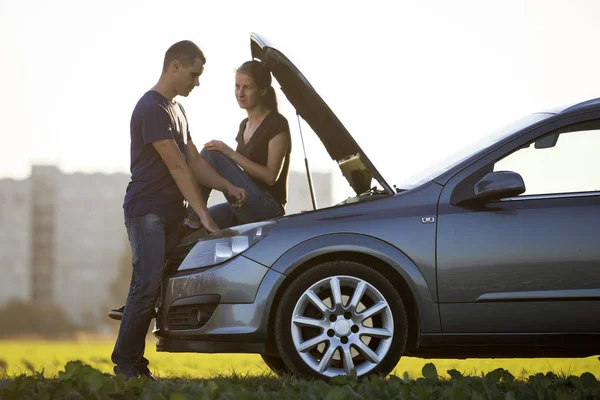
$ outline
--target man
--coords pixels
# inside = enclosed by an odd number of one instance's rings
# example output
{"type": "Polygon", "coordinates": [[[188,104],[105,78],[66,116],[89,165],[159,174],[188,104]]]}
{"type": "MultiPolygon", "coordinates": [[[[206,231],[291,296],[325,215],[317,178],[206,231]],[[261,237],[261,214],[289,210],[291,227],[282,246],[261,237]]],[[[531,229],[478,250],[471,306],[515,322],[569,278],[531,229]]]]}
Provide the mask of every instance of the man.
{"type": "Polygon", "coordinates": [[[148,360],[144,357],[145,339],[159,294],[166,252],[179,242],[178,228],[186,215],[184,197],[198,215],[204,228],[210,233],[220,229],[213,220],[201,195],[198,184],[222,191],[225,195],[243,202],[246,196],[245,191],[234,186],[218,174],[199,154],[192,141],[185,113],[182,106],[173,99],[177,96],[188,96],[194,87],[199,86],[199,78],[203,71],[206,60],[202,51],[192,41],[181,41],[170,47],[165,54],[162,72],[157,84],[140,98],[133,112],[130,125],[131,145],[131,180],[127,188],[124,203],[125,223],[132,251],[133,272],[128,296],[112,358],[115,374],[123,374],[129,377],[144,376],[154,379],[148,368],[148,360]]]}

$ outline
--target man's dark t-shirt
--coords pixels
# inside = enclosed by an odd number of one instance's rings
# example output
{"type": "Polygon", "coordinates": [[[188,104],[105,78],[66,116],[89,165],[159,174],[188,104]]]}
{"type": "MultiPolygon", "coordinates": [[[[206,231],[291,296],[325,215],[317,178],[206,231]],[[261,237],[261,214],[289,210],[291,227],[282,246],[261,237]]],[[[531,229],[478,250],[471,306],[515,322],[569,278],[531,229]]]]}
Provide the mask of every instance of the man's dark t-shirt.
{"type": "Polygon", "coordinates": [[[167,139],[174,139],[185,159],[187,141],[191,139],[185,112],[180,104],[171,101],[156,91],[150,90],[144,94],[138,102],[133,112],[130,125],[131,145],[131,180],[127,187],[123,208],[126,218],[138,217],[147,214],[156,214],[167,219],[169,224],[178,224],[185,216],[184,198],[162,158],[153,146],[152,142],[167,139]]]}

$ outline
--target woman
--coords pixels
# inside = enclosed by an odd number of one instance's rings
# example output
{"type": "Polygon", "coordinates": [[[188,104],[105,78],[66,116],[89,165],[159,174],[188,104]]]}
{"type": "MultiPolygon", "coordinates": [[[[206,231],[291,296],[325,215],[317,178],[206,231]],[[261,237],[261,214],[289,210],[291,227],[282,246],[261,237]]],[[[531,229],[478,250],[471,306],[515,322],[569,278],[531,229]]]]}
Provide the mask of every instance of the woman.
{"type": "MultiPolygon", "coordinates": [[[[278,111],[277,103],[270,72],[262,63],[255,61],[247,61],[236,70],[235,85],[235,94],[240,108],[245,109],[248,116],[241,123],[236,138],[237,146],[235,151],[221,141],[213,140],[205,144],[200,154],[215,170],[235,186],[245,189],[247,194],[246,201],[241,205],[236,203],[235,199],[210,207],[209,210],[216,224],[222,229],[242,224],[265,220],[284,215],[287,198],[291,140],[288,122],[278,111]]],[[[206,234],[206,230],[201,228],[200,219],[189,206],[188,215],[185,221],[182,243],[189,243],[206,234]]],[[[109,311],[109,318],[120,320],[125,306],[109,311]]],[[[202,196],[207,202],[212,189],[201,187],[202,196]]]]}
{"type": "MultiPolygon", "coordinates": [[[[235,85],[235,94],[240,108],[245,109],[248,116],[241,123],[236,138],[237,146],[234,150],[220,140],[213,140],[205,144],[200,154],[216,171],[234,185],[246,189],[247,199],[244,204],[238,205],[233,200],[210,207],[210,211],[216,224],[222,229],[237,225],[269,219],[283,215],[287,201],[288,182],[291,141],[288,122],[278,111],[277,103],[270,72],[263,64],[257,61],[247,61],[236,70],[235,85]]],[[[185,224],[191,228],[200,228],[199,218],[191,210],[185,224]]],[[[203,188],[203,196],[207,201],[211,189],[203,188]]]]}

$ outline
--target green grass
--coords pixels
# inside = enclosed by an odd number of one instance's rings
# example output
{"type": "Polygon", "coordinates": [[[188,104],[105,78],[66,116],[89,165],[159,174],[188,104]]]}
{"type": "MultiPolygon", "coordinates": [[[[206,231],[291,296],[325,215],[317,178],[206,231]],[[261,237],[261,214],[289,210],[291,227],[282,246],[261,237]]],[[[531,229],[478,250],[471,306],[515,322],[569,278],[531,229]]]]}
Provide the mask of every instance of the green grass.
{"type": "MultiPolygon", "coordinates": [[[[79,360],[102,372],[111,373],[113,365],[110,358],[114,343],[112,340],[76,341],[43,341],[0,341],[0,377],[11,378],[24,374],[43,371],[43,375],[48,378],[57,376],[68,361],[79,360]]],[[[510,372],[516,377],[525,377],[538,373],[553,372],[558,375],[579,375],[588,371],[600,379],[600,360],[595,356],[586,358],[544,359],[503,359],[431,360],[403,357],[395,369],[392,375],[403,376],[406,371],[412,379],[420,376],[424,365],[431,362],[435,364],[441,377],[448,377],[446,370],[455,369],[466,375],[478,375],[501,368],[510,372]]],[[[150,361],[150,368],[156,376],[164,378],[190,378],[194,379],[227,376],[269,375],[270,371],[258,355],[248,354],[214,354],[168,353],[156,352],[154,341],[148,341],[146,347],[146,356],[150,361]]]]}
{"type": "Polygon", "coordinates": [[[122,375],[114,376],[77,361],[69,361],[56,377],[46,378],[40,374],[28,374],[16,376],[13,380],[0,381],[0,398],[25,400],[34,399],[64,399],[125,400],[134,399],[157,400],[224,400],[228,399],[265,400],[295,399],[302,400],[357,400],[368,399],[387,400],[410,399],[431,400],[454,399],[558,399],[600,399],[600,381],[589,372],[579,375],[535,374],[516,379],[510,372],[500,368],[481,376],[464,375],[455,370],[448,371],[450,378],[440,377],[437,368],[431,363],[424,365],[419,378],[410,379],[406,373],[401,378],[394,375],[385,378],[374,376],[358,379],[354,376],[335,377],[328,381],[298,379],[292,376],[280,378],[267,374],[242,375],[234,374],[212,378],[162,378],[155,382],[142,378],[127,379],[122,375]]]}

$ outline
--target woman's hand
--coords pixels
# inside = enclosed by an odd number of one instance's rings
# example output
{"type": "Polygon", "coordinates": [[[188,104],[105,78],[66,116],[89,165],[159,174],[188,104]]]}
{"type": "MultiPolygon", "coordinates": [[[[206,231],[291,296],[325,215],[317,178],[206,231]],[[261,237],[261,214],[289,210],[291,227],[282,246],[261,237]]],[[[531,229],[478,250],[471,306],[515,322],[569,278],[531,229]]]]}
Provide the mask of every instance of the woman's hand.
{"type": "Polygon", "coordinates": [[[218,151],[220,152],[227,157],[230,158],[234,153],[233,149],[231,149],[228,145],[223,142],[219,140],[213,140],[204,144],[205,149],[211,151],[218,151]]]}

